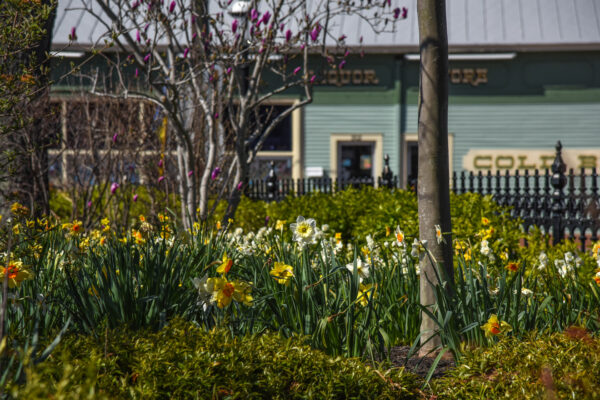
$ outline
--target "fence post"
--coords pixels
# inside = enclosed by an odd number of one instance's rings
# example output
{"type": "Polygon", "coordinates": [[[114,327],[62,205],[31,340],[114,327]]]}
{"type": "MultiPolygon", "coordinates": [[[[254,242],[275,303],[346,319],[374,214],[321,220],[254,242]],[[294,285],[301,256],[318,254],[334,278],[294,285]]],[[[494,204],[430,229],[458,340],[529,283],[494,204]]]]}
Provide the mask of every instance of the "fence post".
{"type": "Polygon", "coordinates": [[[382,186],[385,186],[391,189],[393,188],[393,173],[390,168],[389,163],[389,158],[390,160],[389,154],[385,154],[384,159],[384,166],[382,174],[382,178],[381,182],[382,186]]]}
{"type": "Polygon", "coordinates": [[[266,183],[267,201],[270,202],[276,200],[277,188],[277,177],[275,171],[275,166],[274,161],[270,161],[270,168],[266,179],[266,183]]]}
{"type": "Polygon", "coordinates": [[[561,155],[562,145],[559,140],[555,146],[556,150],[556,156],[551,168],[552,173],[551,184],[553,188],[552,199],[552,213],[553,245],[562,242],[564,235],[564,225],[563,221],[564,207],[564,197],[563,188],[565,187],[567,179],[565,175],[566,167],[561,155]]]}

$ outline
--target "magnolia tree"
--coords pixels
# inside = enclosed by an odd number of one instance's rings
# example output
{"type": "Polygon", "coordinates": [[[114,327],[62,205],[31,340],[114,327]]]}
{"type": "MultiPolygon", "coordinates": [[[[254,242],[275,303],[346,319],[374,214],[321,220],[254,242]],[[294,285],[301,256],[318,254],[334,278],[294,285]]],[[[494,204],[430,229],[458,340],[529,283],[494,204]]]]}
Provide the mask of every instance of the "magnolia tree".
{"type": "MultiPolygon", "coordinates": [[[[350,14],[358,15],[376,31],[392,30],[396,20],[406,17],[406,9],[395,7],[390,0],[349,1],[261,0],[248,1],[168,0],[82,0],[84,8],[98,19],[106,30],[101,40],[104,50],[118,54],[110,57],[120,71],[117,88],[109,91],[94,82],[92,93],[102,96],[140,98],[155,104],[168,119],[168,129],[176,138],[177,187],[181,201],[181,216],[186,226],[197,219],[205,220],[214,209],[213,200],[227,199],[228,206],[224,219],[233,216],[248,178],[249,168],[266,139],[278,124],[295,110],[312,101],[311,87],[317,77],[309,74],[309,56],[319,59],[323,67],[342,69],[350,52],[346,47],[346,36],[336,28],[336,18],[350,14]],[[273,97],[291,91],[300,99],[275,114],[265,107],[273,97]],[[127,72],[138,82],[138,90],[133,90],[127,72]]],[[[79,27],[72,27],[71,39],[75,41],[79,27]]]]}

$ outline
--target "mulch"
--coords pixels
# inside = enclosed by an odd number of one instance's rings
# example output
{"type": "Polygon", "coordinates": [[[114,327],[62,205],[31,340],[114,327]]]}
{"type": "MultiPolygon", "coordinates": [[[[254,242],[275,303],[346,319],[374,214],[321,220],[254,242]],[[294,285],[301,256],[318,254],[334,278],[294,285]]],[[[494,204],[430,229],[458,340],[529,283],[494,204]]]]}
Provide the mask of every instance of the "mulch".
{"type": "MultiPolygon", "coordinates": [[[[406,358],[410,350],[410,346],[398,346],[390,348],[389,359],[394,367],[404,367],[409,371],[424,378],[427,376],[431,367],[435,360],[436,355],[422,357],[418,357],[416,354],[407,360],[406,358]]],[[[450,353],[446,353],[440,360],[435,369],[432,378],[436,378],[444,376],[445,373],[455,367],[456,364],[452,357],[446,357],[446,355],[450,356],[450,353]]]]}

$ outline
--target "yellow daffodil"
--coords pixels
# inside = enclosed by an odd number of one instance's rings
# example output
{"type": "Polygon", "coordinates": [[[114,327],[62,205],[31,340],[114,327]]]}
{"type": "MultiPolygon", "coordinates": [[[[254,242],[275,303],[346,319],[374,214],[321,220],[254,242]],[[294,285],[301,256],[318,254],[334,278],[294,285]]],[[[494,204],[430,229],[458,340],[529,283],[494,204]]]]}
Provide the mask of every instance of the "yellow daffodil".
{"type": "Polygon", "coordinates": [[[277,220],[275,227],[276,230],[282,230],[284,228],[285,224],[286,221],[282,220],[277,220]]]}
{"type": "Polygon", "coordinates": [[[391,228],[388,226],[386,226],[385,229],[386,233],[385,234],[386,237],[389,237],[391,233],[391,228]]]}
{"type": "Polygon", "coordinates": [[[484,217],[482,217],[481,221],[482,225],[486,226],[490,224],[490,220],[488,218],[484,217]]]}
{"type": "Polygon", "coordinates": [[[235,290],[233,294],[234,300],[247,306],[252,306],[253,298],[250,292],[252,287],[249,283],[237,280],[233,283],[235,290]]]}
{"type": "Polygon", "coordinates": [[[224,278],[208,278],[206,284],[207,288],[212,294],[212,301],[216,303],[219,308],[224,308],[228,306],[231,302],[235,291],[235,287],[233,283],[228,281],[224,278]]]}
{"type": "Polygon", "coordinates": [[[282,262],[275,262],[273,267],[270,272],[270,275],[274,277],[279,284],[285,284],[285,285],[289,284],[290,278],[294,276],[293,271],[293,267],[282,262]]]}
{"type": "Polygon", "coordinates": [[[492,314],[488,320],[481,328],[485,333],[485,337],[495,336],[502,333],[503,334],[507,332],[512,331],[512,328],[507,322],[499,320],[496,314],[492,314]]]}
{"type": "Polygon", "coordinates": [[[134,239],[135,243],[139,245],[144,244],[146,240],[143,237],[141,232],[137,230],[133,229],[132,230],[132,236],[134,239]]]}
{"type": "Polygon", "coordinates": [[[20,204],[21,203],[16,202],[11,205],[11,212],[16,216],[24,216],[29,214],[29,208],[20,204]]]}
{"type": "Polygon", "coordinates": [[[233,260],[229,258],[226,252],[223,255],[222,259],[222,263],[217,268],[216,272],[224,275],[228,273],[231,268],[233,264],[233,260]]]}
{"type": "Polygon", "coordinates": [[[519,267],[519,265],[517,262],[511,261],[506,265],[506,269],[512,272],[514,272],[518,271],[519,267]]]}
{"type": "Polygon", "coordinates": [[[592,256],[594,259],[598,259],[600,256],[600,241],[594,244],[592,248],[592,256]]]}
{"type": "Polygon", "coordinates": [[[376,287],[372,284],[360,284],[357,299],[358,303],[362,305],[363,307],[368,305],[369,301],[375,297],[376,292],[375,294],[376,287]]]}
{"type": "Polygon", "coordinates": [[[21,261],[10,261],[7,268],[4,266],[0,267],[0,277],[1,275],[3,280],[7,274],[9,288],[13,288],[19,286],[23,280],[31,278],[32,276],[31,272],[24,268],[21,261]]]}

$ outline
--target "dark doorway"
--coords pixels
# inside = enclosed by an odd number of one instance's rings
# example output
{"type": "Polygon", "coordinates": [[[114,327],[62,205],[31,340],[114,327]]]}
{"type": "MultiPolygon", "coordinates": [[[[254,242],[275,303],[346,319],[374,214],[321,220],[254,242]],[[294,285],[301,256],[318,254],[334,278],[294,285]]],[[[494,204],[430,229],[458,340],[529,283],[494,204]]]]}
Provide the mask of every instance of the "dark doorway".
{"type": "Polygon", "coordinates": [[[344,180],[363,178],[373,178],[373,165],[374,161],[373,156],[373,143],[363,142],[361,143],[344,143],[340,144],[339,169],[339,177],[344,180]]]}

